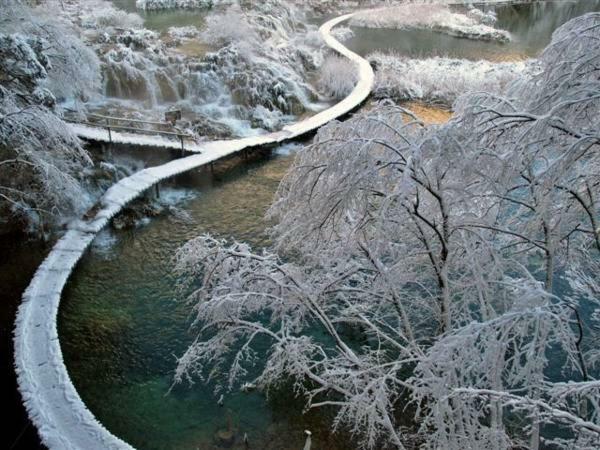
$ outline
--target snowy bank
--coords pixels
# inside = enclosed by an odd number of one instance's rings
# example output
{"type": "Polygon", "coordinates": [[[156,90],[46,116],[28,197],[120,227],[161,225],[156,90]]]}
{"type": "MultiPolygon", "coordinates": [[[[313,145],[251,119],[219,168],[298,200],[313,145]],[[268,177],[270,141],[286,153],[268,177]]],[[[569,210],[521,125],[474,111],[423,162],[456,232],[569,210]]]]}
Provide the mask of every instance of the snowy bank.
{"type": "Polygon", "coordinates": [[[334,106],[308,119],[286,127],[279,132],[237,140],[208,142],[199,149],[202,153],[176,160],[160,166],[142,170],[120,181],[107,191],[89,217],[71,224],[69,231],[59,240],[38,270],[23,296],[23,301],[18,312],[14,334],[16,371],[20,391],[31,419],[37,428],[44,444],[51,449],[68,450],[132,449],[130,445],[113,435],[99,423],[82,401],[71,380],[64,362],[58,338],[56,319],[62,291],[74,267],[97,234],[129,202],[160,181],[212,162],[247,148],[261,145],[279,143],[313,131],[325,124],[348,113],[361,104],[369,95],[374,79],[374,74],[368,62],[343,46],[330,34],[333,27],[349,19],[351,14],[327,22],[320,29],[323,38],[329,47],[354,62],[359,70],[359,81],[350,95],[334,106]]]}
{"type": "Polygon", "coordinates": [[[493,21],[493,16],[472,10],[466,14],[451,11],[447,6],[435,4],[407,4],[399,6],[376,9],[357,13],[351,21],[351,25],[372,28],[411,29],[428,29],[458,37],[479,40],[506,42],[511,41],[510,33],[504,30],[499,30],[487,24],[493,21]]]}
{"type": "Polygon", "coordinates": [[[373,95],[378,98],[391,98],[398,101],[416,100],[434,103],[440,103],[450,107],[459,96],[468,92],[483,91],[494,93],[501,93],[507,85],[517,77],[524,77],[533,70],[534,64],[530,62],[512,62],[496,63],[483,60],[475,61],[437,57],[425,59],[415,59],[376,52],[367,57],[376,70],[376,78],[373,95]]]}

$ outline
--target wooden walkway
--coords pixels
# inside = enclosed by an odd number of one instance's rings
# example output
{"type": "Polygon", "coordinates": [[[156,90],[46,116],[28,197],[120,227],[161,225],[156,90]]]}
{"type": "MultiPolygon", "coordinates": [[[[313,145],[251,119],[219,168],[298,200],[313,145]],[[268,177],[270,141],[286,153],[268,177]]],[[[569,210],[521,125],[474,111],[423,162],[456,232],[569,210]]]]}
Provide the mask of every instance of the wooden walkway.
{"type": "MultiPolygon", "coordinates": [[[[148,168],[118,182],[107,191],[90,214],[91,218],[78,221],[70,226],[68,231],[57,243],[37,271],[23,296],[23,301],[18,312],[14,334],[15,362],[19,388],[30,418],[38,430],[44,444],[51,450],[80,450],[133,449],[130,445],[113,435],[99,423],[83,402],[71,381],[62,356],[57,330],[57,315],[63,289],[73,269],[97,234],[129,202],[162,180],[221,159],[245,149],[263,145],[280,143],[314,131],[323,125],[352,111],[369,96],[374,80],[374,74],[368,62],[346,48],[330,35],[331,28],[351,18],[350,14],[329,21],[319,29],[327,45],[356,64],[359,75],[359,81],[350,95],[338,104],[303,121],[287,126],[279,132],[236,140],[207,142],[185,149],[198,153],[157,167],[148,168]]],[[[148,140],[161,147],[179,147],[180,143],[170,140],[163,136],[143,136],[139,134],[116,131],[109,138],[114,142],[118,140],[135,145],[149,145],[148,140]]],[[[102,136],[91,133],[101,133],[107,138],[105,129],[82,124],[73,124],[77,133],[91,139],[102,140],[102,136]]]]}

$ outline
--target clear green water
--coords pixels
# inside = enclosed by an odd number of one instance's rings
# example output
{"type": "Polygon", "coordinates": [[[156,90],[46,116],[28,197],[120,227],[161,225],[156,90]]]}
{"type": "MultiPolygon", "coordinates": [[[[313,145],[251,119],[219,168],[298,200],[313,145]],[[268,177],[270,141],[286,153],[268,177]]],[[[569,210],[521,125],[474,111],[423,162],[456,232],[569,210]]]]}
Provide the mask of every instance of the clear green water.
{"type": "MultiPolygon", "coordinates": [[[[172,256],[176,250],[188,240],[206,232],[263,246],[269,243],[265,230],[268,225],[263,218],[281,178],[290,164],[291,156],[277,153],[252,163],[242,163],[227,170],[222,166],[216,177],[203,170],[180,176],[168,186],[162,187],[162,198],[191,214],[192,221],[179,220],[174,215],[158,217],[132,230],[102,232],[75,271],[65,291],[59,315],[59,333],[66,364],[77,389],[89,408],[110,431],[140,449],[217,449],[216,432],[231,426],[236,432],[236,448],[243,448],[242,437],[246,432],[252,449],[300,449],[304,443],[303,429],[311,429],[315,435],[313,448],[333,450],[352,447],[340,437],[331,435],[327,430],[327,421],[318,416],[301,414],[302,404],[287,395],[280,395],[268,401],[258,393],[247,394],[237,393],[226,398],[224,407],[219,407],[210,387],[199,384],[178,386],[169,394],[176,355],[181,355],[195,335],[189,328],[188,307],[174,298],[174,280],[170,273],[172,256]]],[[[510,19],[514,30],[538,30],[540,35],[521,47],[535,53],[548,42],[551,30],[581,10],[548,6],[543,9],[520,10],[512,8],[500,13],[501,21],[510,19]]],[[[428,41],[417,42],[406,51],[412,54],[426,54],[434,47],[441,52],[437,39],[444,43],[446,53],[458,56],[494,55],[494,46],[429,33],[428,41]]],[[[187,24],[190,11],[147,14],[146,21],[156,20],[156,28],[187,24]]],[[[389,47],[393,40],[388,31],[382,34],[357,35],[353,46],[365,38],[371,49],[389,47]]],[[[510,46],[500,46],[498,55],[513,52],[510,46]]],[[[371,51],[365,47],[360,53],[371,51]]],[[[134,0],[123,0],[131,5],[134,0]]]]}
{"type": "Polygon", "coordinates": [[[500,60],[535,56],[550,42],[553,31],[572,18],[593,11],[600,11],[600,0],[553,1],[497,8],[497,27],[510,31],[514,40],[505,44],[457,38],[424,30],[395,30],[373,29],[354,27],[355,36],[345,44],[354,51],[364,56],[374,51],[383,51],[413,57],[446,56],[455,58],[500,60]]]}

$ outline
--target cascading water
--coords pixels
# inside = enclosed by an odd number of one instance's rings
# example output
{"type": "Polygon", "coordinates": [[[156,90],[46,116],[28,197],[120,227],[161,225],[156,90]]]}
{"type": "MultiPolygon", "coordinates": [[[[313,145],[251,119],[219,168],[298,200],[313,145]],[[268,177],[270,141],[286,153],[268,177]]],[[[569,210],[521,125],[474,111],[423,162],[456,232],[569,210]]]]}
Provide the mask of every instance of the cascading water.
{"type": "Polygon", "coordinates": [[[325,107],[324,100],[306,80],[310,78],[309,74],[317,69],[322,59],[322,44],[317,37],[316,28],[301,22],[301,13],[279,0],[271,0],[257,5],[244,1],[227,11],[219,11],[207,18],[207,27],[203,30],[193,26],[171,28],[164,34],[137,27],[130,16],[126,27],[109,27],[100,31],[96,25],[104,21],[98,18],[81,22],[89,29],[88,38],[94,43],[104,63],[104,92],[109,101],[93,106],[120,116],[123,110],[132,110],[152,119],[160,119],[164,111],[171,108],[181,109],[183,113],[182,126],[201,137],[218,138],[256,134],[264,130],[272,131],[308,112],[314,112],[325,107]],[[189,55],[183,48],[192,43],[203,45],[205,49],[214,50],[202,55],[189,55]]]}

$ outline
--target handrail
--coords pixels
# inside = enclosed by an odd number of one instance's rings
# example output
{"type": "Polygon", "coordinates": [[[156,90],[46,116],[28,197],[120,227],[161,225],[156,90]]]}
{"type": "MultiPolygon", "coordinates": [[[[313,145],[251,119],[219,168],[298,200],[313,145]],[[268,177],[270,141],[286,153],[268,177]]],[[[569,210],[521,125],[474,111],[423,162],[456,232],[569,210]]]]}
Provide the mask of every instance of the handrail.
{"type": "Polygon", "coordinates": [[[140,134],[157,135],[162,135],[179,137],[188,138],[192,139],[194,136],[184,133],[166,131],[141,129],[139,128],[114,125],[100,125],[96,123],[85,121],[77,121],[66,119],[64,120],[67,122],[86,125],[93,126],[97,128],[109,129],[114,130],[131,131],[136,132],[140,134]]]}

